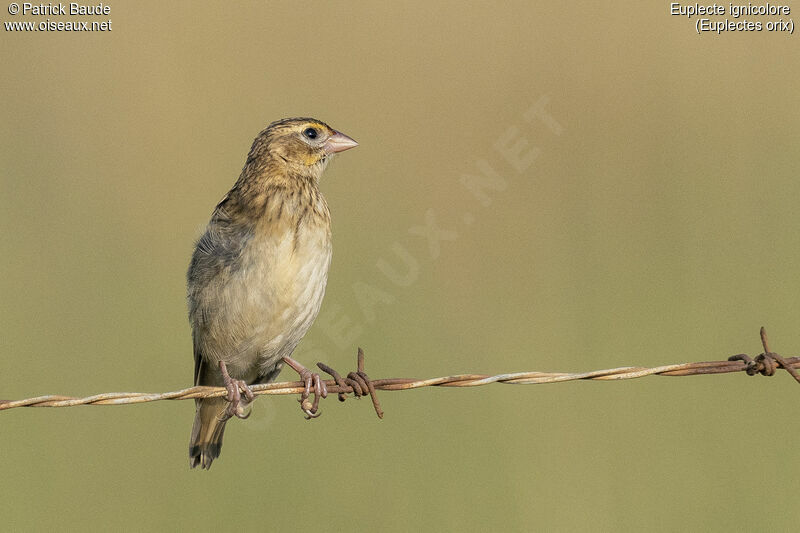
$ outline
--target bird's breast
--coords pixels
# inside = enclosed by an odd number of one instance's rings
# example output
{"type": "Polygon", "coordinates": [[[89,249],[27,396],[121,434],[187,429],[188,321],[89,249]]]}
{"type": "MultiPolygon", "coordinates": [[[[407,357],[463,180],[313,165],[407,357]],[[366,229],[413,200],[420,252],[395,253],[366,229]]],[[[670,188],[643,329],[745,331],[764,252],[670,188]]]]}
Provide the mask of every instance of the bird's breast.
{"type": "Polygon", "coordinates": [[[246,379],[272,367],[283,357],[291,353],[312,324],[318,313],[323,299],[331,256],[331,240],[328,220],[286,218],[286,220],[265,221],[262,227],[257,227],[240,251],[237,267],[231,270],[225,283],[215,288],[212,325],[204,339],[208,360],[225,360],[232,375],[246,379]]]}

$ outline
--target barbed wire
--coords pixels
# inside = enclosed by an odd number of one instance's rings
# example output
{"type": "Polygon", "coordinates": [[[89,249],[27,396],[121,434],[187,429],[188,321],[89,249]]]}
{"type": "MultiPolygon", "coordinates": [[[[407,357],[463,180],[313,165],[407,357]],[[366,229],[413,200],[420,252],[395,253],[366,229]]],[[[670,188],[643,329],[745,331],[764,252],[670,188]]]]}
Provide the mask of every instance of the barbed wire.
{"type": "MultiPolygon", "coordinates": [[[[370,380],[364,372],[364,352],[358,348],[358,371],[349,373],[344,379],[333,369],[322,363],[317,364],[324,371],[332,375],[334,379],[326,381],[328,393],[338,393],[340,401],[344,401],[346,394],[352,393],[356,396],[370,395],[377,414],[381,419],[383,415],[375,390],[399,391],[433,386],[442,387],[473,387],[496,383],[521,385],[532,384],[558,383],[579,380],[611,381],[633,379],[654,375],[667,376],[681,376],[719,374],[745,371],[749,375],[761,374],[772,377],[777,369],[783,368],[799,383],[800,356],[785,358],[769,350],[765,329],[762,326],[760,334],[764,352],[753,358],[745,354],[732,355],[728,360],[674,364],[654,367],[623,367],[579,373],[551,372],[519,372],[494,375],[476,374],[460,374],[426,379],[394,378],[370,380]]],[[[196,386],[180,390],[160,393],[110,392],[81,398],[59,395],[47,395],[18,400],[0,400],[0,411],[22,407],[68,407],[80,405],[124,405],[166,400],[183,400],[220,397],[228,395],[225,387],[196,386]]],[[[304,382],[281,382],[250,386],[254,395],[288,395],[308,393],[304,382]]]]}

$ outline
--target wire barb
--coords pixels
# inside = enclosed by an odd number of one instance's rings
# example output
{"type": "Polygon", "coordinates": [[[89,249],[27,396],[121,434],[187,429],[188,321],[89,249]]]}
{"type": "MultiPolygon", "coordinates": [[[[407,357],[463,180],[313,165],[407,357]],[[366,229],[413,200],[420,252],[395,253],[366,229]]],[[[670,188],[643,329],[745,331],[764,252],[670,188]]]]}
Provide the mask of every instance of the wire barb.
{"type": "MultiPolygon", "coordinates": [[[[365,358],[363,350],[359,346],[357,360],[357,371],[348,373],[347,378],[342,378],[338,372],[324,363],[316,363],[319,368],[333,377],[336,384],[343,390],[349,388],[357,399],[368,394],[370,395],[375,412],[379,419],[383,418],[384,414],[377,397],[376,390],[373,383],[364,371],[365,365],[365,358]]],[[[338,395],[340,402],[344,402],[346,398],[346,392],[340,392],[338,395]]]]}
{"type": "Polygon", "coordinates": [[[754,359],[746,354],[739,354],[729,357],[728,361],[743,361],[745,364],[745,372],[751,376],[758,374],[766,376],[770,376],[774,375],[777,368],[783,368],[800,384],[800,377],[791,363],[786,360],[780,355],[769,350],[768,340],[765,328],[763,326],[760,331],[761,342],[764,349],[764,353],[760,354],[754,359]]]}
{"type": "MultiPolygon", "coordinates": [[[[495,375],[473,374],[464,374],[425,379],[397,378],[370,380],[364,372],[364,353],[359,347],[358,370],[350,373],[344,378],[329,366],[319,363],[318,367],[334,378],[325,382],[328,392],[338,394],[340,401],[344,401],[345,395],[351,393],[357,396],[370,395],[377,415],[382,419],[383,413],[375,391],[380,390],[407,390],[431,386],[452,387],[475,387],[494,383],[515,384],[539,384],[583,380],[613,381],[639,378],[652,375],[671,376],[680,376],[745,372],[749,375],[761,374],[767,376],[773,375],[778,368],[783,368],[800,384],[800,378],[796,369],[800,368],[800,357],[785,358],[769,350],[766,333],[762,327],[761,339],[764,352],[755,358],[742,354],[735,355],[724,361],[699,362],[668,365],[650,368],[642,367],[625,367],[579,373],[522,372],[495,375]]],[[[116,392],[99,394],[82,398],[59,395],[41,396],[19,400],[0,400],[0,411],[21,407],[67,407],[79,405],[121,405],[166,400],[183,400],[226,396],[229,392],[223,387],[194,386],[190,388],[163,393],[132,393],[116,392]]],[[[284,382],[250,386],[253,395],[272,395],[303,394],[306,389],[305,382],[284,382]]]]}

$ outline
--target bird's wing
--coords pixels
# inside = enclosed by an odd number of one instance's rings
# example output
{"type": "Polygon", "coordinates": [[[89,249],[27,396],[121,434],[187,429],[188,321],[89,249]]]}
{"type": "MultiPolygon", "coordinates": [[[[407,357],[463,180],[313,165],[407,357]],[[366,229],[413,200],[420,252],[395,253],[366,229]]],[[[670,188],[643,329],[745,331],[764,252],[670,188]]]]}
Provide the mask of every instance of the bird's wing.
{"type": "Polygon", "coordinates": [[[194,354],[194,380],[193,382],[195,386],[199,385],[199,379],[202,367],[205,365],[202,355],[195,345],[194,354]]]}

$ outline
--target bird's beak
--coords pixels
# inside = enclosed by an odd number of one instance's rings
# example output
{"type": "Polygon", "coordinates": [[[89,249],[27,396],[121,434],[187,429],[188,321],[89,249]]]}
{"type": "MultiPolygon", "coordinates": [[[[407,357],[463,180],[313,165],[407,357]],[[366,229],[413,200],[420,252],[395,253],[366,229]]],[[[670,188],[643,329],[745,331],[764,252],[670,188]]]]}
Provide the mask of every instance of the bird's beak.
{"type": "Polygon", "coordinates": [[[335,134],[328,138],[323,147],[326,153],[332,154],[344,151],[352,148],[358,146],[357,142],[348,136],[337,131],[335,134]]]}

